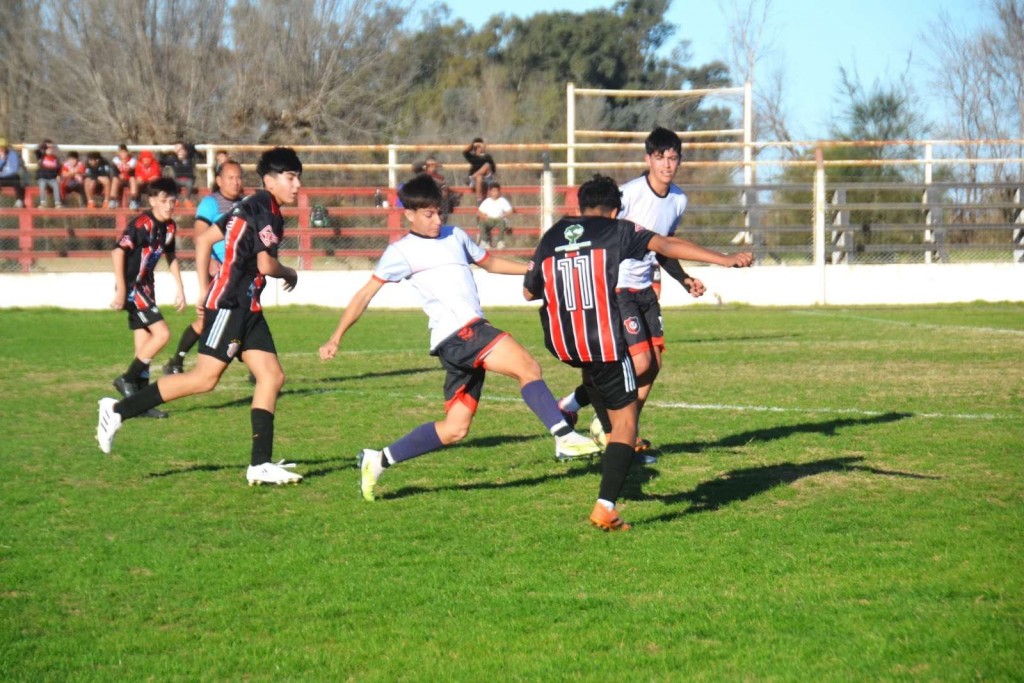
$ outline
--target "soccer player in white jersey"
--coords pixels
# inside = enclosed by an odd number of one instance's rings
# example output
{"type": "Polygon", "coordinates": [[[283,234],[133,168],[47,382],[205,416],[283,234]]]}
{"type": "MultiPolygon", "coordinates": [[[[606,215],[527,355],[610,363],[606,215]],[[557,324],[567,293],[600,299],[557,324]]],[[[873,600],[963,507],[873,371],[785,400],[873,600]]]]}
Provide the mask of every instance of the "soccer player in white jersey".
{"type": "Polygon", "coordinates": [[[538,362],[509,334],[491,325],[484,317],[470,265],[475,264],[489,272],[523,276],[528,265],[490,254],[458,227],[441,225],[442,192],[433,179],[424,174],[406,182],[398,192],[410,233],[387,247],[368,282],[352,297],[330,339],[318,349],[322,360],[333,359],[347,330],[359,319],[375,295],[385,284],[408,279],[421,297],[423,310],[429,318],[431,355],[436,355],[447,372],[444,385],[445,413],[444,419],[424,423],[381,450],[364,449],[358,454],[363,499],[374,501],[377,482],[384,469],[466,438],[479,401],[487,370],[518,380],[524,401],[555,438],[555,458],[562,460],[596,454],[599,449],[592,441],[576,433],[564,420],[550,390],[543,380],[538,362]]]}
{"type": "MultiPolygon", "coordinates": [[[[665,346],[661,312],[658,297],[660,291],[659,264],[695,298],[703,295],[705,288],[701,281],[686,274],[676,260],[649,252],[643,259],[628,259],[621,264],[616,288],[617,300],[629,351],[634,363],[638,387],[638,407],[642,409],[661,366],[661,356],[665,346]]],[[[673,181],[678,170],[681,156],[681,141],[677,134],[663,127],[653,129],[645,141],[645,160],[647,172],[621,186],[623,208],[618,216],[662,236],[673,236],[687,205],[687,196],[673,181]]],[[[558,403],[568,421],[574,424],[578,410],[591,402],[583,385],[558,403]]],[[[647,464],[656,463],[656,457],[648,451],[651,443],[645,439],[637,438],[637,458],[647,464]]],[[[611,427],[600,411],[591,428],[591,433],[600,441],[611,427]]]]}

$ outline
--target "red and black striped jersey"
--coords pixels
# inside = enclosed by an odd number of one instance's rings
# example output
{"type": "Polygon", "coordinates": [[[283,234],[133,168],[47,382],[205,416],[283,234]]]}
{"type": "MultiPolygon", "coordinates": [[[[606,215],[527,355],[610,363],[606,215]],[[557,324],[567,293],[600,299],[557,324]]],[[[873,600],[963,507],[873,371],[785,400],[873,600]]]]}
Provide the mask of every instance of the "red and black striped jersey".
{"type": "Polygon", "coordinates": [[[211,283],[205,304],[206,309],[226,309],[247,307],[252,311],[261,311],[260,295],[266,284],[266,276],[258,270],[258,253],[265,252],[276,259],[280,245],[284,237],[284,222],[279,205],[272,195],[264,189],[256,192],[237,203],[232,210],[221,216],[216,222],[224,236],[225,249],[223,262],[217,274],[211,283]]]}
{"type": "Polygon", "coordinates": [[[563,218],[546,232],[532,257],[523,286],[543,302],[540,313],[547,348],[557,358],[570,364],[617,361],[627,353],[615,292],[620,264],[624,259],[642,259],[654,234],[631,222],[595,216],[563,218]]]}
{"type": "Polygon", "coordinates": [[[162,255],[166,257],[169,264],[175,260],[176,234],[176,223],[171,219],[165,222],[159,221],[148,211],[133,219],[122,233],[116,246],[125,252],[125,281],[128,290],[126,293],[130,300],[136,290],[143,292],[149,299],[154,300],[154,271],[162,255]]]}

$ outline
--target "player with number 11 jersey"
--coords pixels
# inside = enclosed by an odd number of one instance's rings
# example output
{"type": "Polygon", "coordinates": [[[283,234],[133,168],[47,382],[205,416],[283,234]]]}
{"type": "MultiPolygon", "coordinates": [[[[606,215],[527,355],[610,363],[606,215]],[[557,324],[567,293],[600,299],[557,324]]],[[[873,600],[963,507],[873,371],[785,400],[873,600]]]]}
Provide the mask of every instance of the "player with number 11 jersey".
{"type": "Polygon", "coordinates": [[[655,234],[627,221],[598,216],[576,216],[563,219],[546,232],[535,253],[523,286],[545,302],[540,311],[547,349],[558,359],[570,364],[616,361],[628,355],[615,290],[620,264],[627,259],[642,259],[648,252],[648,244],[655,234]]]}

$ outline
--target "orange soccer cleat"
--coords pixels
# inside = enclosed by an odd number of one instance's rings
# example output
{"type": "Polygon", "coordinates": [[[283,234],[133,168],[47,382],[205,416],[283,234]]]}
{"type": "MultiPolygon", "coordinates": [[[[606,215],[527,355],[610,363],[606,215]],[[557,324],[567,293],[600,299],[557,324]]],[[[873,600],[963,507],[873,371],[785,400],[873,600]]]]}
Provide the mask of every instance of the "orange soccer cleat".
{"type": "Polygon", "coordinates": [[[593,525],[598,527],[605,531],[627,531],[632,527],[623,521],[615,509],[609,510],[601,503],[597,502],[590,516],[590,521],[593,525]]]}

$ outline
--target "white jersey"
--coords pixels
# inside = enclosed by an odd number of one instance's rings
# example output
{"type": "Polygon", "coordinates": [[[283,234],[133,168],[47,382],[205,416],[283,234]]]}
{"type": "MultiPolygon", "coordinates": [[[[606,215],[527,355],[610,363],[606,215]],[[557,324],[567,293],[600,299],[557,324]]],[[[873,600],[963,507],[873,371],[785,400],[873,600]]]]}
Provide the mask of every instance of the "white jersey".
{"type": "Polygon", "coordinates": [[[481,263],[489,257],[488,252],[473,242],[462,229],[452,226],[442,226],[438,238],[426,238],[411,233],[386,247],[372,275],[383,282],[398,282],[407,278],[420,296],[423,309],[429,319],[430,347],[432,351],[445,339],[476,319],[484,318],[475,281],[470,267],[471,263],[481,263]]]}
{"type": "Polygon", "coordinates": [[[512,212],[513,208],[508,200],[503,196],[496,199],[488,197],[482,201],[478,207],[478,212],[482,213],[489,218],[500,218],[512,212]]]}
{"type": "MultiPolygon", "coordinates": [[[[646,174],[621,185],[623,207],[618,217],[632,221],[642,227],[663,236],[670,236],[674,234],[687,205],[687,196],[676,184],[670,184],[667,194],[663,196],[658,196],[650,186],[646,174]]],[[[624,289],[643,289],[652,286],[652,269],[657,264],[654,252],[648,252],[644,258],[639,260],[630,259],[623,261],[620,267],[617,288],[624,289]]]]}

